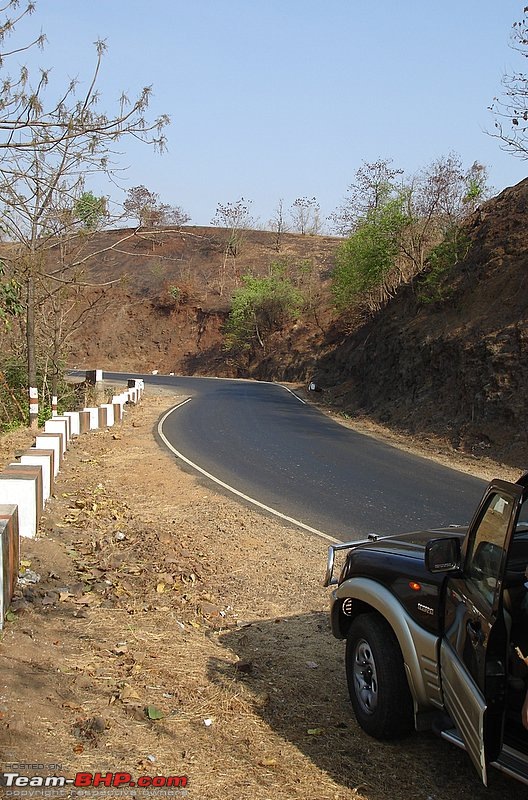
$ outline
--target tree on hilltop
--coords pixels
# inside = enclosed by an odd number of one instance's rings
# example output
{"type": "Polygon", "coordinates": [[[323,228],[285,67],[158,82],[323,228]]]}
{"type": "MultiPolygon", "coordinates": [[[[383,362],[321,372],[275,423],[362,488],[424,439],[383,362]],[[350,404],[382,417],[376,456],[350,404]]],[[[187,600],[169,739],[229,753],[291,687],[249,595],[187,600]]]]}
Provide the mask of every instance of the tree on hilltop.
{"type": "Polygon", "coordinates": [[[144,185],[139,185],[128,190],[126,198],[123,204],[123,209],[124,213],[127,218],[135,219],[140,227],[149,227],[153,225],[152,220],[159,202],[159,195],[149,190],[144,185]]]}
{"type": "Polygon", "coordinates": [[[400,280],[398,257],[401,251],[402,241],[410,221],[405,212],[402,196],[386,200],[375,208],[369,209],[363,219],[357,222],[354,232],[342,243],[337,252],[332,287],[333,295],[338,309],[344,310],[354,305],[361,305],[372,312],[382,307],[393,294],[394,289],[400,280]]]}
{"type": "Polygon", "coordinates": [[[290,211],[293,229],[302,235],[308,234],[313,235],[319,235],[321,228],[320,207],[316,197],[309,198],[307,197],[298,197],[293,203],[290,211]]]}
{"type": "Polygon", "coordinates": [[[242,197],[235,201],[224,203],[217,203],[215,214],[211,222],[212,226],[223,228],[225,232],[223,236],[223,255],[219,281],[219,294],[223,297],[227,276],[227,261],[232,260],[235,284],[238,280],[236,263],[243,244],[245,231],[255,226],[255,221],[251,214],[252,201],[242,197]]]}
{"type": "Polygon", "coordinates": [[[136,219],[139,227],[149,227],[172,226],[180,228],[190,221],[190,216],[180,207],[167,204],[161,202],[159,194],[151,191],[144,186],[140,185],[129,189],[123,207],[125,215],[129,218],[136,219]]]}
{"type": "Polygon", "coordinates": [[[211,225],[225,228],[227,233],[226,248],[228,255],[235,257],[239,254],[243,238],[244,231],[249,229],[256,223],[251,215],[251,209],[252,201],[242,197],[237,200],[225,203],[218,203],[216,209],[214,217],[211,221],[211,225]]]}
{"type": "Polygon", "coordinates": [[[283,234],[288,232],[290,228],[285,216],[283,199],[280,198],[272,217],[268,223],[271,231],[275,233],[275,249],[280,252],[282,244],[282,240],[283,234]]]}
{"type": "Polygon", "coordinates": [[[455,241],[465,218],[476,209],[479,204],[489,196],[490,189],[487,183],[488,172],[485,166],[476,161],[468,168],[464,168],[460,155],[451,152],[438,158],[411,178],[402,181],[401,195],[404,201],[405,210],[410,222],[405,236],[402,240],[402,254],[407,265],[404,269],[403,280],[408,280],[423,270],[430,252],[447,236],[455,241]]]}
{"type": "Polygon", "coordinates": [[[104,220],[109,216],[108,211],[108,203],[107,198],[103,196],[99,197],[95,196],[92,191],[84,191],[81,195],[75,202],[73,210],[74,215],[79,221],[84,229],[88,231],[92,231],[99,227],[104,220]]]}

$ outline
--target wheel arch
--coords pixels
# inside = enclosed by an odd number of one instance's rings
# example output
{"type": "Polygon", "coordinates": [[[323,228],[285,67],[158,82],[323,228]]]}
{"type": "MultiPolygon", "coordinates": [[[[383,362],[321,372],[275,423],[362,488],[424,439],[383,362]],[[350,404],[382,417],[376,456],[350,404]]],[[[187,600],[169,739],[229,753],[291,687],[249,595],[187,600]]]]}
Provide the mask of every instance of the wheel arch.
{"type": "Polygon", "coordinates": [[[332,625],[335,635],[346,639],[351,622],[361,614],[376,612],[389,624],[395,635],[401,650],[410,691],[413,698],[418,727],[418,716],[434,707],[442,709],[442,703],[438,662],[438,638],[421,627],[410,617],[396,597],[384,586],[369,578],[351,578],[340,585],[334,592],[334,603],[332,609],[332,625]],[[343,601],[351,597],[350,612],[345,615],[342,610],[343,601]]]}

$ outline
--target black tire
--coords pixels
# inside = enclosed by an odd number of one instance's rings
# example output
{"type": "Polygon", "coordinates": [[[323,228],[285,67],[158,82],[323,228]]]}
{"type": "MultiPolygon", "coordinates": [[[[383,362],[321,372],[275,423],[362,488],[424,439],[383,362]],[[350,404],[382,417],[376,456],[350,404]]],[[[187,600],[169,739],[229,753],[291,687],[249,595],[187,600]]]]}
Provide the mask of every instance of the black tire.
{"type": "Polygon", "coordinates": [[[346,650],[346,671],[349,694],[357,721],[364,731],[378,739],[394,739],[409,734],[414,728],[413,704],[406,676],[402,654],[396,637],[388,623],[377,613],[361,614],[352,622],[347,639],[346,650]]]}

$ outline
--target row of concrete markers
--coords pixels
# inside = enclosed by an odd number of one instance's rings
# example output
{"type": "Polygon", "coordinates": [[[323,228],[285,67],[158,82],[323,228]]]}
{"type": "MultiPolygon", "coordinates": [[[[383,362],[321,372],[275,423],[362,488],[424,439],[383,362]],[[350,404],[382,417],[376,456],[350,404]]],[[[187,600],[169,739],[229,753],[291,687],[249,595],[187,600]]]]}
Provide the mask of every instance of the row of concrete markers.
{"type": "MultiPolygon", "coordinates": [[[[138,404],[145,388],[142,379],[128,379],[128,389],[119,394],[113,395],[110,402],[78,411],[66,412],[60,416],[56,414],[44,424],[44,431],[36,433],[34,445],[19,455],[17,460],[4,468],[0,473],[0,624],[1,631],[18,580],[20,565],[20,537],[36,537],[41,515],[47,500],[53,492],[55,478],[60,470],[69,445],[73,438],[93,430],[110,427],[122,422],[126,404],[138,404]]],[[[96,380],[102,380],[102,371],[96,370],[96,380]]]]}

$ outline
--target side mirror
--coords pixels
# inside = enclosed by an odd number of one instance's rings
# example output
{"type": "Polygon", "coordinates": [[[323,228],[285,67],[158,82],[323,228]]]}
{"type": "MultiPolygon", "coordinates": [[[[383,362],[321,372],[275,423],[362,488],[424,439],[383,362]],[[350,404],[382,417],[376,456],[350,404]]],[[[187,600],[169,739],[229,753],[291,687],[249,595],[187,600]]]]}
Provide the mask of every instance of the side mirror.
{"type": "Polygon", "coordinates": [[[436,539],[427,542],[425,550],[425,567],[429,572],[434,573],[457,570],[460,568],[461,556],[461,544],[459,538],[451,537],[446,538],[436,539]]]}

